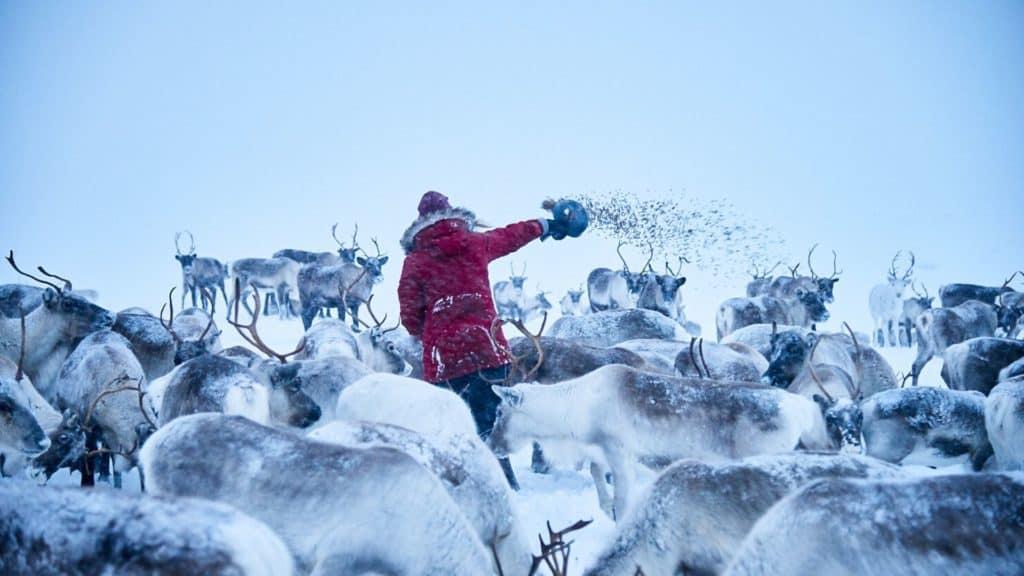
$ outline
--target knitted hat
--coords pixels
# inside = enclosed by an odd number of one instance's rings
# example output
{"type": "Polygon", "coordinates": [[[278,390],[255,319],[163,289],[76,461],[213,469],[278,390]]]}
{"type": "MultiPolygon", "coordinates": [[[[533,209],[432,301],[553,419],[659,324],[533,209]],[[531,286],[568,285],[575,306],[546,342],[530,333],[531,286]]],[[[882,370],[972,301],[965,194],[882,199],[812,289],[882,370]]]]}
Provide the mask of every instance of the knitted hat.
{"type": "Polygon", "coordinates": [[[440,211],[451,210],[448,198],[444,195],[435,191],[428,191],[421,199],[418,206],[418,211],[420,216],[425,216],[431,213],[440,211]]]}

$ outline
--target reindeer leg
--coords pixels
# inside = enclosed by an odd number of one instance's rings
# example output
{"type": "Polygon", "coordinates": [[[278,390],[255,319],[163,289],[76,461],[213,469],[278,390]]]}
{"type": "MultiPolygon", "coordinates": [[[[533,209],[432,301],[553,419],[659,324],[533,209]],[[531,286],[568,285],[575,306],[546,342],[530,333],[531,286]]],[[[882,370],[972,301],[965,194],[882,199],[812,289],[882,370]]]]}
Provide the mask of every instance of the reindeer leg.
{"type": "Polygon", "coordinates": [[[629,460],[624,453],[621,446],[613,446],[604,449],[605,455],[612,471],[614,487],[614,518],[618,520],[624,518],[630,501],[630,492],[632,481],[629,460]]]}
{"type": "Polygon", "coordinates": [[[351,326],[353,331],[357,332],[361,331],[358,318],[358,312],[360,305],[359,301],[357,300],[349,304],[349,311],[352,317],[352,322],[351,326]]]}
{"type": "Polygon", "coordinates": [[[614,505],[611,497],[608,491],[606,480],[606,470],[601,464],[592,461],[590,464],[590,471],[597,493],[601,510],[605,512],[610,519],[615,519],[614,505]]]}
{"type": "Polygon", "coordinates": [[[548,474],[550,471],[550,465],[547,461],[544,454],[543,449],[539,443],[533,441],[531,461],[531,470],[537,474],[548,474]]]}

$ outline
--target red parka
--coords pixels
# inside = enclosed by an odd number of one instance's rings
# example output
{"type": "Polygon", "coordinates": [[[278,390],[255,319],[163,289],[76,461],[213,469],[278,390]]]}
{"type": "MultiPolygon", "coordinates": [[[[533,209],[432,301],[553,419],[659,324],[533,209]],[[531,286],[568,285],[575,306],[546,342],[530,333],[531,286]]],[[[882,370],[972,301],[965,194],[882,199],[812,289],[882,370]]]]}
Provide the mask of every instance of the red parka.
{"type": "Polygon", "coordinates": [[[484,232],[475,232],[476,219],[471,211],[457,208],[430,213],[416,220],[403,236],[401,243],[406,255],[398,290],[402,323],[411,335],[419,337],[423,344],[424,377],[431,382],[439,382],[510,363],[506,342],[499,329],[493,342],[489,333],[497,315],[494,307],[487,267],[491,261],[511,253],[544,234],[543,224],[537,220],[524,221],[484,232]]]}

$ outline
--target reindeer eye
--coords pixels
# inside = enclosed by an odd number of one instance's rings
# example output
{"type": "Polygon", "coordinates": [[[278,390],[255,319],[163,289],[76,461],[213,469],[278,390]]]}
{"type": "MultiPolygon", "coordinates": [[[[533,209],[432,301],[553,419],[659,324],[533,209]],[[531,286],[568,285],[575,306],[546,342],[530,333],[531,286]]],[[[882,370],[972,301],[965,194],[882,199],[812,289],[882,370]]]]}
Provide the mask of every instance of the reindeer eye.
{"type": "Polygon", "coordinates": [[[61,442],[66,442],[70,439],[67,433],[62,433],[58,436],[58,440],[61,442]]]}

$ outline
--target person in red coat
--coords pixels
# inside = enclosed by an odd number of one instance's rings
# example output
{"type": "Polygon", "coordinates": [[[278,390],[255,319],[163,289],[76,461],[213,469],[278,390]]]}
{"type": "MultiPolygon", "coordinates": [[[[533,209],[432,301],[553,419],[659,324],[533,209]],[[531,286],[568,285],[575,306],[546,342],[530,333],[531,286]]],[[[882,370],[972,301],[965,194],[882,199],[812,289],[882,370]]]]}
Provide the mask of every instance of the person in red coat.
{"type": "MultiPolygon", "coordinates": [[[[405,232],[400,243],[406,254],[398,290],[402,323],[412,336],[420,338],[423,345],[424,378],[430,382],[450,388],[469,404],[481,436],[486,439],[494,423],[499,398],[491,389],[492,383],[506,378],[511,360],[507,343],[500,330],[492,330],[497,319],[487,267],[491,261],[514,252],[535,239],[549,237],[564,238],[566,223],[555,220],[528,220],[481,232],[476,230],[478,223],[474,213],[464,208],[453,208],[443,194],[432,191],[423,196],[418,206],[419,216],[405,232]]],[[[517,487],[506,458],[502,465],[512,485],[517,487]]]]}

